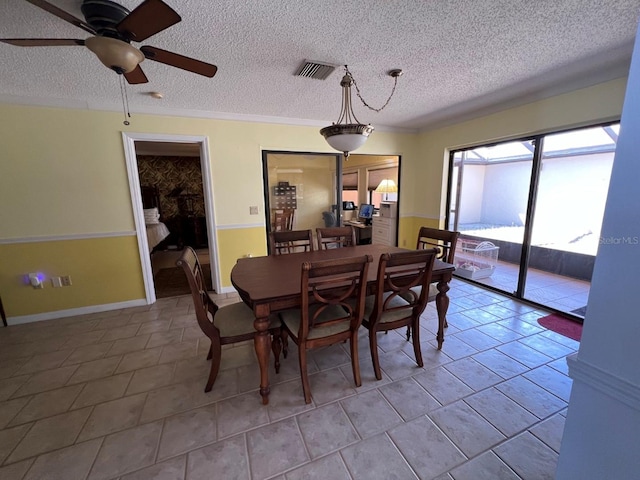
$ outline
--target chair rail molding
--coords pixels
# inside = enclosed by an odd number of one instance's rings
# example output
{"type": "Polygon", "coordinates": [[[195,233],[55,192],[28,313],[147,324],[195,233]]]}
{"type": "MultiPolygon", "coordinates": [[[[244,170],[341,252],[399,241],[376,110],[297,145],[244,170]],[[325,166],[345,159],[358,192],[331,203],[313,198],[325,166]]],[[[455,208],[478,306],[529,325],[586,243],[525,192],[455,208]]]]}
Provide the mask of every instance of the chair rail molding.
{"type": "Polygon", "coordinates": [[[624,379],[611,373],[605,371],[587,362],[580,360],[578,353],[567,356],[567,364],[569,368],[569,376],[575,381],[579,381],[624,404],[636,410],[640,411],[640,387],[631,383],[624,379]]]}

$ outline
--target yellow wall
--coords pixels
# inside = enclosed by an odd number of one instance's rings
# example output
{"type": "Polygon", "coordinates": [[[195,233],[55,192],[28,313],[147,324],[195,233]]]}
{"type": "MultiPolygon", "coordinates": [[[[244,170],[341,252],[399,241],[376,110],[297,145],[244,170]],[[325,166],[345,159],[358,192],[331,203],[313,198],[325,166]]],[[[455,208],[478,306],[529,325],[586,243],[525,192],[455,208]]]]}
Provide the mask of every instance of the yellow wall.
{"type": "Polygon", "coordinates": [[[237,259],[249,256],[262,256],[267,255],[267,249],[266,236],[264,227],[252,227],[254,228],[234,229],[228,229],[218,230],[217,238],[219,251],[225,253],[220,258],[220,269],[222,278],[226,280],[225,284],[230,286],[230,273],[237,259]]]}
{"type": "MultiPolygon", "coordinates": [[[[166,116],[134,115],[130,126],[124,127],[119,113],[8,105],[0,105],[0,259],[0,294],[10,317],[112,303],[144,298],[139,256],[133,233],[135,229],[121,132],[206,136],[210,150],[213,198],[216,222],[222,288],[231,286],[229,273],[237,258],[247,254],[260,255],[266,253],[261,150],[333,152],[319,133],[319,128],[166,116]],[[56,257],[55,274],[72,274],[77,266],[91,265],[97,255],[109,264],[104,252],[112,256],[114,250],[58,248],[48,242],[24,243],[30,246],[28,251],[17,247],[16,241],[26,242],[72,235],[106,236],[123,250],[116,253],[127,262],[114,261],[99,275],[91,278],[88,288],[94,293],[87,295],[78,282],[66,288],[35,290],[16,281],[26,273],[50,269],[46,259],[56,257]],[[251,205],[260,205],[260,214],[252,217],[248,211],[251,205]],[[131,275],[131,258],[136,262],[135,274],[131,275]]],[[[402,155],[408,165],[417,160],[415,134],[377,132],[362,149],[362,153],[402,155]]]]}
{"type": "Polygon", "coordinates": [[[137,248],[136,236],[125,236],[121,237],[8,244],[0,245],[0,291],[7,316],[25,315],[97,305],[102,305],[145,298],[141,266],[137,248]],[[45,275],[44,289],[35,289],[24,283],[26,273],[41,273],[45,275]],[[49,277],[69,275],[73,284],[67,287],[53,288],[49,277]]]}

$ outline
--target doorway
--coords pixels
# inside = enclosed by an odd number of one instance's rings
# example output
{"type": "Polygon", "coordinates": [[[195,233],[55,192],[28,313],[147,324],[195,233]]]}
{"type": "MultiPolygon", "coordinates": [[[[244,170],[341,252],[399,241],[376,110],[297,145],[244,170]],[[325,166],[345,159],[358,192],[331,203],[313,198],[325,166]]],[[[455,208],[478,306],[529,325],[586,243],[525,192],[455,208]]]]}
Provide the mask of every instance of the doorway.
{"type": "Polygon", "coordinates": [[[209,269],[210,289],[216,291],[219,285],[219,276],[212,200],[213,195],[206,137],[166,136],[123,133],[134,217],[143,272],[147,302],[152,304],[158,298],[189,293],[184,275],[175,265],[185,245],[195,249],[205,269],[209,269]]]}
{"type": "Polygon", "coordinates": [[[328,154],[276,151],[263,151],[263,172],[265,199],[265,218],[267,242],[271,231],[283,228],[277,218],[283,214],[288,220],[285,228],[293,230],[312,230],[315,236],[316,228],[336,226],[354,225],[358,243],[383,243],[389,245],[397,245],[397,214],[390,218],[381,218],[378,214],[381,204],[385,204],[397,212],[400,184],[400,171],[401,157],[394,155],[379,155],[351,154],[347,161],[339,154],[328,154]],[[385,235],[373,236],[375,222],[391,222],[378,230],[385,235]],[[393,186],[390,191],[379,189],[381,183],[393,186]],[[373,214],[367,218],[361,215],[369,211],[373,214]]]}
{"type": "Polygon", "coordinates": [[[290,230],[311,230],[315,234],[316,228],[323,227],[329,223],[334,225],[342,210],[338,201],[340,188],[335,182],[338,177],[336,173],[340,168],[340,154],[327,154],[263,151],[263,173],[265,197],[265,220],[267,241],[271,232],[282,228],[290,230]],[[278,214],[286,214],[289,220],[286,226],[282,227],[277,220],[278,214]]]}

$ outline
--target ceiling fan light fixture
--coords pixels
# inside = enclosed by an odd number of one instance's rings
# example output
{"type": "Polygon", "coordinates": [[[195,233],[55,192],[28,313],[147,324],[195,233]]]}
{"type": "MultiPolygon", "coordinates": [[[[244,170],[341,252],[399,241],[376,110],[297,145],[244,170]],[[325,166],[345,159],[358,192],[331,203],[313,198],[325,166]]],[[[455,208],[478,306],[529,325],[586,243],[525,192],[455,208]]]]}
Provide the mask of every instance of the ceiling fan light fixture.
{"type": "Polygon", "coordinates": [[[123,41],[108,37],[95,36],[86,39],[85,44],[99,59],[104,65],[120,74],[132,72],[145,58],[143,54],[138,49],[123,41]]]}

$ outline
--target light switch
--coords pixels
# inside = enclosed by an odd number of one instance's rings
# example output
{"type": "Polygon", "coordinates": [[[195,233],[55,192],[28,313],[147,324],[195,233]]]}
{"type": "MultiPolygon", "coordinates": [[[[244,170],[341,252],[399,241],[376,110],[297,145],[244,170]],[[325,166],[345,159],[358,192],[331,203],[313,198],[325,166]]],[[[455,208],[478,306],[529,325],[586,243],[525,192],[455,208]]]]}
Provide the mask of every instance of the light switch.
{"type": "Polygon", "coordinates": [[[250,215],[258,215],[258,206],[250,206],[250,215]]]}

